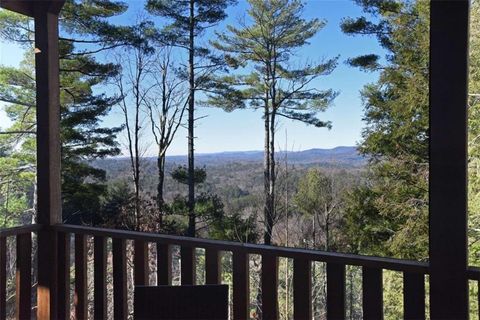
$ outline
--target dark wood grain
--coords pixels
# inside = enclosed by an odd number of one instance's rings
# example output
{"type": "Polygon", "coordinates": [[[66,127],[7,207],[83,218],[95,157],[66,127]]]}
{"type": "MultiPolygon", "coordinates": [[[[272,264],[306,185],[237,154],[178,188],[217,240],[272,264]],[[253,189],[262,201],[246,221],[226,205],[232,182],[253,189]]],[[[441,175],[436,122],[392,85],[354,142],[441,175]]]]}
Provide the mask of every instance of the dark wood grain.
{"type": "Polygon", "coordinates": [[[127,294],[127,273],[126,250],[126,241],[123,239],[114,238],[112,241],[113,265],[113,282],[114,296],[113,300],[114,306],[114,320],[123,320],[127,319],[128,315],[127,294]]]}
{"type": "Polygon", "coordinates": [[[327,319],[341,320],[345,319],[345,265],[341,264],[328,263],[327,266],[327,319]]]}
{"type": "Polygon", "coordinates": [[[465,0],[457,1],[430,1],[430,16],[429,95],[429,193],[429,250],[430,272],[430,306],[432,319],[465,319],[469,318],[467,267],[468,254],[467,227],[467,138],[469,54],[469,17],[470,1],[465,0]]]}
{"type": "Polygon", "coordinates": [[[87,283],[87,240],[85,235],[77,234],[75,236],[75,284],[74,301],[75,315],[76,319],[86,319],[88,314],[87,311],[87,306],[88,300],[87,296],[88,292],[87,283]]]}
{"type": "Polygon", "coordinates": [[[249,318],[249,256],[244,250],[238,250],[233,252],[232,262],[233,268],[233,320],[243,320],[249,318]]]}
{"type": "Polygon", "coordinates": [[[221,284],[221,256],[220,251],[212,248],[207,248],[205,251],[205,270],[206,284],[221,284]]]}
{"type": "Polygon", "coordinates": [[[196,281],[195,258],[195,248],[191,247],[182,246],[180,249],[181,259],[181,281],[182,285],[194,285],[196,281]]]}
{"type": "Polygon", "coordinates": [[[95,237],[94,240],[94,319],[107,319],[108,315],[107,283],[107,239],[104,237],[95,237]]]}
{"type": "Polygon", "coordinates": [[[365,319],[378,320],[383,319],[383,289],[382,291],[383,284],[382,269],[374,268],[368,268],[364,267],[362,273],[363,302],[363,315],[365,319]]]}
{"type": "Polygon", "coordinates": [[[404,292],[404,318],[407,320],[420,320],[425,319],[425,279],[424,275],[420,274],[404,273],[403,277],[404,279],[403,294],[404,292]]]}
{"type": "Polygon", "coordinates": [[[169,244],[157,243],[157,285],[171,285],[172,275],[172,248],[169,244]]]}
{"type": "Polygon", "coordinates": [[[264,254],[262,257],[261,289],[262,295],[262,315],[263,319],[278,319],[278,257],[273,255],[264,254]]]}
{"type": "Polygon", "coordinates": [[[57,319],[70,319],[70,268],[71,264],[70,257],[71,235],[61,232],[59,232],[57,236],[58,240],[58,306],[57,310],[58,314],[57,319]]]}
{"type": "Polygon", "coordinates": [[[32,257],[32,246],[31,233],[21,234],[16,236],[16,253],[17,257],[16,266],[16,319],[31,319],[31,275],[32,271],[31,267],[32,257]]]}
{"type": "Polygon", "coordinates": [[[311,261],[304,259],[294,259],[293,288],[294,314],[294,320],[312,320],[312,286],[311,265],[311,261]]]}
{"type": "Polygon", "coordinates": [[[136,286],[134,294],[134,311],[136,320],[206,320],[224,320],[228,319],[228,285],[183,285],[181,286],[136,286]]]}
{"type": "Polygon", "coordinates": [[[58,224],[54,228],[59,231],[86,234],[96,236],[112,237],[133,240],[138,239],[149,242],[154,242],[172,245],[178,245],[186,247],[201,248],[214,248],[224,251],[231,251],[242,250],[251,254],[271,254],[280,257],[306,259],[312,261],[318,261],[330,263],[338,263],[348,265],[371,267],[397,271],[403,271],[426,274],[428,273],[428,263],[416,261],[361,255],[329,252],[318,250],[283,247],[225,241],[168,235],[132,231],[69,225],[63,224],[58,224]]]}
{"type": "Polygon", "coordinates": [[[149,281],[149,276],[148,253],[148,243],[144,241],[140,240],[134,240],[134,277],[135,285],[148,285],[149,281]]]}

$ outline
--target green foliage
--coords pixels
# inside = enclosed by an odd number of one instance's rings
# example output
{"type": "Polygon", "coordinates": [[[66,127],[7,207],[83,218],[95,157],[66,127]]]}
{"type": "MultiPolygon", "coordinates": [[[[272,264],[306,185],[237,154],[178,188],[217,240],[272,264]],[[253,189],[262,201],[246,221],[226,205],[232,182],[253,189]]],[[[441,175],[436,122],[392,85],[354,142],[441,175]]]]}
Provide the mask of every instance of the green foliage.
{"type": "Polygon", "coordinates": [[[107,227],[125,229],[132,229],[134,222],[132,219],[134,208],[134,194],[125,181],[110,184],[102,200],[102,210],[97,213],[93,220],[93,224],[107,227]]]}
{"type": "Polygon", "coordinates": [[[223,62],[211,52],[210,48],[198,45],[199,39],[206,29],[214,26],[226,17],[225,10],[229,4],[236,3],[236,0],[183,0],[179,1],[167,0],[147,0],[146,7],[150,13],[163,17],[169,22],[161,31],[156,34],[155,40],[163,45],[178,47],[188,52],[188,67],[178,69],[177,72],[180,78],[188,79],[188,105],[187,109],[188,119],[188,204],[189,219],[187,235],[195,236],[196,228],[195,211],[195,183],[194,142],[195,136],[194,132],[195,114],[195,92],[212,87],[211,74],[223,67],[223,62]]]}
{"type": "Polygon", "coordinates": [[[301,178],[298,184],[298,189],[294,199],[297,206],[302,214],[311,215],[317,214],[323,212],[326,207],[331,206],[334,195],[333,186],[333,181],[318,169],[310,169],[302,179],[301,178]]]}
{"type": "Polygon", "coordinates": [[[351,191],[346,198],[345,227],[343,230],[347,239],[350,239],[349,251],[355,253],[361,253],[375,255],[384,255],[386,256],[391,254],[385,244],[393,236],[393,230],[390,229],[391,222],[390,219],[381,216],[375,204],[375,199],[379,197],[375,192],[365,185],[364,187],[358,187],[351,191]]]}
{"type": "MultiPolygon", "coordinates": [[[[188,185],[188,168],[185,166],[179,166],[171,172],[171,175],[174,180],[182,184],[188,185]]],[[[195,168],[194,175],[194,183],[196,184],[200,184],[205,182],[207,173],[205,168],[195,168]]]]}
{"type": "Polygon", "coordinates": [[[263,112],[265,142],[264,147],[265,156],[264,169],[264,242],[270,245],[274,226],[277,219],[275,193],[276,178],[275,144],[275,134],[279,118],[294,120],[318,127],[331,127],[330,122],[319,119],[317,115],[328,107],[337,94],[331,89],[322,90],[318,87],[314,88],[312,82],[321,76],[330,74],[337,64],[337,58],[319,62],[306,62],[301,66],[295,66],[293,57],[298,49],[308,44],[309,40],[326,24],[318,19],[305,20],[302,15],[304,4],[298,0],[248,0],[249,8],[247,12],[251,21],[247,25],[246,21],[239,21],[239,26],[229,25],[226,33],[217,33],[217,39],[210,42],[214,47],[222,52],[232,74],[215,78],[213,89],[209,91],[207,105],[221,108],[227,111],[246,108],[256,109],[261,108],[263,112]]]}
{"type": "MultiPolygon", "coordinates": [[[[153,14],[165,17],[171,21],[165,28],[162,36],[165,40],[169,40],[183,44],[188,46],[188,33],[190,29],[189,13],[191,0],[148,0],[146,4],[147,10],[153,14]]],[[[226,18],[225,10],[230,4],[234,4],[236,0],[214,0],[210,1],[204,0],[192,0],[195,8],[195,14],[194,18],[196,35],[200,34],[208,27],[226,18]]]]}
{"type": "MultiPolygon", "coordinates": [[[[136,27],[121,27],[111,24],[108,19],[124,12],[127,8],[124,3],[109,1],[80,1],[68,0],[61,13],[60,26],[62,31],[60,43],[61,127],[62,151],[62,192],[64,221],[71,223],[91,223],[93,217],[100,209],[100,196],[106,192],[104,171],[94,168],[86,162],[90,160],[118,154],[119,150],[115,137],[122,128],[107,128],[100,125],[101,120],[116,102],[118,98],[96,93],[96,86],[104,84],[118,72],[118,66],[110,63],[100,63],[95,57],[95,53],[123,45],[139,45],[141,41],[136,27]]],[[[31,153],[35,148],[35,107],[35,87],[33,61],[34,57],[30,45],[33,41],[32,21],[15,13],[2,11],[0,15],[0,22],[2,39],[23,44],[27,51],[25,58],[19,69],[4,67],[0,67],[0,100],[9,104],[5,109],[13,125],[5,131],[20,131],[24,133],[14,135],[8,143],[17,148],[21,145],[22,155],[27,148],[31,153]]],[[[30,164],[34,166],[35,160],[34,154],[30,159],[30,164]]],[[[32,176],[31,185],[35,183],[32,176]]]]}
{"type": "MultiPolygon", "coordinates": [[[[240,214],[233,212],[226,213],[222,199],[216,194],[209,191],[205,191],[196,196],[194,209],[197,227],[197,231],[201,235],[206,235],[210,238],[224,240],[228,240],[246,242],[257,242],[257,234],[253,217],[244,218],[240,214]]],[[[167,213],[167,224],[175,221],[177,228],[174,233],[187,234],[187,222],[188,208],[187,197],[177,194],[171,203],[165,205],[167,213]]],[[[172,178],[177,182],[184,185],[188,185],[188,172],[186,166],[178,166],[171,173],[172,178]]],[[[205,184],[207,177],[206,168],[196,168],[195,173],[195,184],[200,185],[205,184]]]]}
{"type": "Polygon", "coordinates": [[[319,111],[325,110],[337,94],[331,90],[314,89],[309,85],[317,77],[331,73],[336,65],[336,59],[330,59],[319,63],[308,62],[301,68],[292,68],[294,52],[299,48],[308,44],[308,40],[313,37],[326,23],[318,19],[306,20],[302,17],[303,5],[302,1],[278,0],[262,1],[250,0],[248,14],[253,22],[249,26],[240,21],[240,28],[232,25],[227,26],[228,33],[217,33],[218,40],[212,41],[212,45],[223,52],[226,61],[232,70],[241,68],[254,71],[243,75],[236,73],[217,79],[217,93],[209,96],[208,105],[222,108],[228,111],[240,108],[267,108],[271,112],[288,119],[296,120],[319,127],[330,127],[329,122],[319,120],[316,116],[319,111]]]}
{"type": "Polygon", "coordinates": [[[373,55],[363,56],[349,60],[351,64],[368,69],[381,69],[379,80],[375,83],[367,85],[362,92],[365,109],[364,120],[367,124],[362,133],[363,140],[359,147],[361,152],[371,159],[368,185],[352,192],[347,209],[347,229],[350,235],[355,237],[356,242],[353,246],[360,252],[382,255],[386,254],[398,257],[423,260],[428,259],[428,93],[429,7],[427,2],[419,1],[407,2],[358,0],[365,12],[374,16],[373,22],[363,17],[356,19],[345,19],[342,24],[342,28],[347,34],[373,35],[388,52],[385,65],[380,66],[378,58],[373,55]]]}

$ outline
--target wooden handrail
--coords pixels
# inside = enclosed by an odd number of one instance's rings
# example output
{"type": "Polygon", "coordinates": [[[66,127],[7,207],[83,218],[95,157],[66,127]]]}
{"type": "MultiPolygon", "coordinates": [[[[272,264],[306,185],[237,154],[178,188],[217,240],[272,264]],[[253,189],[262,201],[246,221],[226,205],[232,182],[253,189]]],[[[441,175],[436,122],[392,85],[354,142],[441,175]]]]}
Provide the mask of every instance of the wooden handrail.
{"type": "Polygon", "coordinates": [[[428,274],[428,262],[423,262],[381,257],[332,252],[328,252],[317,250],[263,245],[197,238],[132,231],[72,225],[62,224],[58,224],[51,227],[56,231],[68,233],[81,234],[131,240],[137,240],[189,247],[202,248],[206,249],[211,248],[223,251],[236,251],[241,250],[250,254],[270,254],[275,256],[296,259],[296,258],[329,263],[337,263],[356,266],[368,267],[372,267],[396,271],[401,271],[415,273],[428,274]]]}
{"type": "Polygon", "coordinates": [[[476,280],[480,281],[480,267],[471,266],[467,268],[467,276],[469,280],[476,280]]]}
{"type": "Polygon", "coordinates": [[[31,225],[26,225],[22,226],[7,228],[1,228],[0,231],[0,237],[6,237],[29,233],[33,232],[37,232],[43,228],[43,226],[39,224],[29,224],[31,225]]]}

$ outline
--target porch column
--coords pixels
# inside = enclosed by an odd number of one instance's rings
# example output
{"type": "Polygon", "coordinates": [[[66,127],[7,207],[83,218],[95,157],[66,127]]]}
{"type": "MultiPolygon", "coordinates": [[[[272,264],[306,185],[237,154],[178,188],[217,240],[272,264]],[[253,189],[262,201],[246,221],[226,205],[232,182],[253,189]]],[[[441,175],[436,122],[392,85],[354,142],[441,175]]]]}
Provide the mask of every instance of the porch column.
{"type": "Polygon", "coordinates": [[[38,283],[37,296],[38,302],[37,319],[57,319],[57,235],[49,226],[62,222],[61,201],[61,183],[60,168],[61,162],[59,80],[58,22],[58,14],[64,1],[32,1],[35,26],[35,52],[37,119],[37,177],[38,191],[37,222],[45,227],[38,234],[38,283]]]}
{"type": "Polygon", "coordinates": [[[431,319],[468,319],[467,247],[467,98],[468,82],[469,0],[447,0],[443,1],[431,0],[430,43],[430,165],[429,196],[430,200],[429,213],[430,297],[431,319]]]}

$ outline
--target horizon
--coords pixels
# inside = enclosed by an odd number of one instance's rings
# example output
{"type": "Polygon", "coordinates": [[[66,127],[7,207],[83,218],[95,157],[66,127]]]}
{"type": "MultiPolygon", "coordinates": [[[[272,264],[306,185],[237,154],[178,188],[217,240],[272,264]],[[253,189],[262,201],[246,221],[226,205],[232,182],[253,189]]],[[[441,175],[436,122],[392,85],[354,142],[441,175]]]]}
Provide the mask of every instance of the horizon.
{"type": "MultiPolygon", "coordinates": [[[[358,147],[354,145],[350,146],[343,145],[339,145],[331,148],[312,148],[297,150],[279,150],[274,153],[297,153],[316,150],[327,151],[331,151],[336,149],[345,148],[358,149],[358,147]]],[[[264,150],[259,149],[257,150],[238,150],[232,151],[228,150],[212,152],[205,152],[195,153],[195,156],[213,155],[222,154],[248,153],[263,153],[264,150]]],[[[129,154],[125,155],[120,155],[103,158],[106,159],[114,159],[129,158],[129,154]]],[[[187,157],[187,154],[168,154],[167,157],[187,157]]],[[[156,155],[145,155],[139,158],[156,158],[156,155]]]]}

